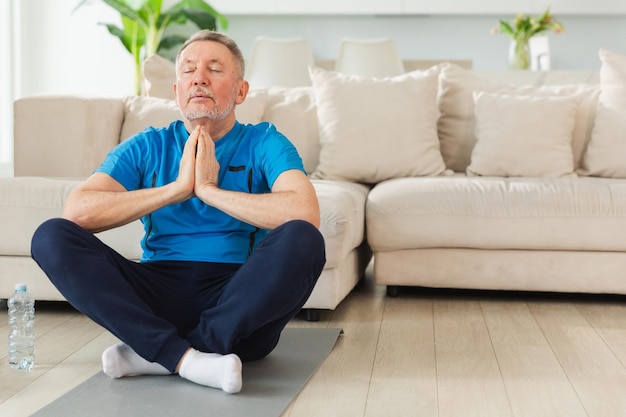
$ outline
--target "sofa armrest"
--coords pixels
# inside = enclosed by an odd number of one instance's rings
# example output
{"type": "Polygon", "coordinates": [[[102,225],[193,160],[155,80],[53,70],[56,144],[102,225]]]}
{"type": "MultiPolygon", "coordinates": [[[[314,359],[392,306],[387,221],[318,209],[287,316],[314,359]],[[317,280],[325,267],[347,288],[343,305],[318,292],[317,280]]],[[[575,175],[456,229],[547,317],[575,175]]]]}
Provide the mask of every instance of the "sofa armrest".
{"type": "Polygon", "coordinates": [[[72,96],[50,96],[25,97],[14,101],[14,164],[15,176],[87,177],[99,165],[109,151],[119,143],[120,133],[124,115],[122,98],[103,98],[72,96]]]}

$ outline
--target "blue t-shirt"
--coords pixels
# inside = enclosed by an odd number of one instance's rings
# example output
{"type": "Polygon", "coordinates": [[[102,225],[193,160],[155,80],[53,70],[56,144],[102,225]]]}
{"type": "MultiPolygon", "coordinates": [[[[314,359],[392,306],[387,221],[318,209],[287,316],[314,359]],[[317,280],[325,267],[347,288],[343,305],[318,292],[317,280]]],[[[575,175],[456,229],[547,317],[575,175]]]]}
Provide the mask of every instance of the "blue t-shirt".
{"type": "MultiPolygon", "coordinates": [[[[236,219],[225,213],[204,203],[196,196],[184,202],[163,207],[142,218],[145,234],[141,244],[143,249],[142,262],[168,260],[243,263],[259,242],[268,232],[236,219]]],[[[238,122],[227,134],[215,142],[216,157],[220,165],[218,184],[222,189],[251,193],[268,193],[278,176],[287,170],[296,169],[304,171],[301,159],[292,143],[269,123],[245,125],[238,122]]],[[[130,191],[163,186],[176,180],[183,149],[189,135],[182,121],[175,121],[165,128],[149,128],[123,142],[110,152],[105,160],[96,171],[108,174],[130,191]]]]}

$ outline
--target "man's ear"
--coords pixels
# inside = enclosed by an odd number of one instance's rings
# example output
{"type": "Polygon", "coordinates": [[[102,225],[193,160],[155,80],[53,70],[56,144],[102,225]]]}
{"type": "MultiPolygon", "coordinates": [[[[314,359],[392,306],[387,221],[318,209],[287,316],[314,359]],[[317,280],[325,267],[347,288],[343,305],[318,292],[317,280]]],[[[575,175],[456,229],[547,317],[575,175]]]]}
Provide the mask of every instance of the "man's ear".
{"type": "Polygon", "coordinates": [[[240,104],[244,102],[246,97],[249,90],[249,83],[244,80],[239,81],[239,82],[237,94],[235,100],[235,104],[240,104]]]}

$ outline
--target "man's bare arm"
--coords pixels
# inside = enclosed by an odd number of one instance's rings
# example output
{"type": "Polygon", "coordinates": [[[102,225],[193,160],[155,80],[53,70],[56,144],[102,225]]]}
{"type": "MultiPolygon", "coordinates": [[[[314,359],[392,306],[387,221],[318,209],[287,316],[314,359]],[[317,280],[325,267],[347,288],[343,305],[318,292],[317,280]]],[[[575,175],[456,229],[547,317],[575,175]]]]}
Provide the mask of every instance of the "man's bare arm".
{"type": "Polygon", "coordinates": [[[251,194],[220,189],[214,184],[206,185],[200,189],[196,188],[196,195],[206,203],[221,210],[238,219],[261,228],[271,230],[290,220],[305,220],[319,228],[320,224],[320,213],[318,200],[313,186],[304,173],[298,170],[289,170],[281,174],[275,182],[271,193],[261,194],[251,194]]]}
{"type": "Polygon", "coordinates": [[[185,146],[179,168],[179,174],[177,180],[161,187],[128,191],[117,181],[107,174],[101,173],[94,174],[70,194],[64,206],[62,217],[72,221],[93,232],[103,231],[129,223],[162,207],[187,200],[193,196],[195,156],[198,134],[196,129],[188,140],[185,146]]]}
{"type": "Polygon", "coordinates": [[[320,211],[316,193],[313,186],[307,176],[299,170],[288,170],[279,175],[272,186],[271,193],[255,194],[219,189],[218,182],[219,164],[216,159],[214,142],[206,130],[199,130],[197,142],[197,158],[195,168],[195,184],[194,189],[195,195],[207,204],[217,208],[233,217],[263,229],[271,230],[288,221],[297,219],[307,221],[319,228],[320,222],[320,211]]]}
{"type": "Polygon", "coordinates": [[[72,221],[84,228],[95,233],[101,231],[124,225],[133,221],[164,206],[176,201],[172,187],[168,185],[162,187],[132,191],[128,191],[118,182],[107,174],[101,173],[94,174],[70,194],[64,206],[62,217],[72,221]]]}

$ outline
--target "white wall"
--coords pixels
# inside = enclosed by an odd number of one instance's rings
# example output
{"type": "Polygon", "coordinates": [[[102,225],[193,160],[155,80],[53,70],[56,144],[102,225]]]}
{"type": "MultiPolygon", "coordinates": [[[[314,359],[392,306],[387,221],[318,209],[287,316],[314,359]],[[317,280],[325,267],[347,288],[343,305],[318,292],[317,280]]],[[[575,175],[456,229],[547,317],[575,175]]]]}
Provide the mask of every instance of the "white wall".
{"type": "MultiPolygon", "coordinates": [[[[132,93],[132,61],[128,53],[100,22],[118,23],[118,14],[98,0],[70,15],[78,0],[18,0],[21,10],[19,49],[19,77],[15,92],[17,97],[39,94],[95,94],[118,96],[132,93]]],[[[345,36],[369,38],[388,36],[396,40],[404,59],[472,59],[477,70],[505,70],[509,39],[504,35],[491,35],[489,31],[501,16],[485,15],[460,16],[448,15],[377,16],[367,15],[343,16],[301,15],[261,16],[231,15],[228,33],[237,40],[247,57],[254,37],[261,35],[281,37],[305,36],[311,43],[317,59],[331,59],[335,57],[341,38],[345,36]]],[[[626,16],[567,16],[557,16],[565,24],[566,32],[560,35],[550,35],[553,69],[599,69],[598,50],[601,46],[626,55],[626,16]]],[[[195,29],[188,28],[190,34],[195,29]]]]}
{"type": "Polygon", "coordinates": [[[16,40],[19,53],[19,75],[16,87],[16,96],[20,97],[41,94],[96,94],[112,96],[124,94],[132,94],[132,58],[117,39],[108,33],[107,29],[97,22],[119,23],[119,15],[99,0],[72,13],[79,0],[19,0],[20,18],[16,40]]]}
{"type": "Polygon", "coordinates": [[[218,10],[225,14],[286,15],[298,14],[303,15],[319,14],[330,15],[356,15],[376,14],[383,15],[420,14],[457,15],[461,14],[466,15],[506,15],[520,13],[540,14],[550,5],[552,11],[561,14],[602,15],[626,14],[626,3],[619,0],[523,0],[405,0],[270,0],[211,0],[211,4],[218,10]]]}
{"type": "Polygon", "coordinates": [[[2,64],[0,67],[0,96],[0,176],[6,176],[13,173],[11,164],[13,151],[12,142],[12,117],[13,87],[12,78],[13,70],[12,65],[14,61],[11,40],[13,9],[11,0],[5,3],[0,5],[0,61],[2,64]]]}
{"type": "MultiPolygon", "coordinates": [[[[509,39],[506,35],[492,35],[489,30],[496,25],[499,16],[441,16],[257,16],[245,16],[235,15],[230,18],[229,34],[237,40],[247,56],[254,37],[260,34],[279,37],[304,36],[311,42],[314,54],[319,59],[331,59],[336,56],[341,38],[345,36],[367,38],[392,37],[396,42],[404,59],[471,59],[476,70],[506,70],[509,39]]],[[[626,16],[601,16],[585,17],[573,16],[559,16],[567,31],[560,35],[550,34],[552,69],[579,69],[586,70],[599,68],[598,49],[604,47],[626,55],[626,16]]]]}

